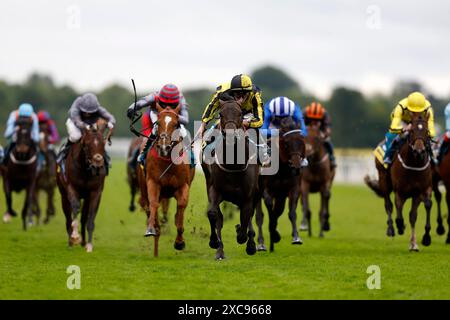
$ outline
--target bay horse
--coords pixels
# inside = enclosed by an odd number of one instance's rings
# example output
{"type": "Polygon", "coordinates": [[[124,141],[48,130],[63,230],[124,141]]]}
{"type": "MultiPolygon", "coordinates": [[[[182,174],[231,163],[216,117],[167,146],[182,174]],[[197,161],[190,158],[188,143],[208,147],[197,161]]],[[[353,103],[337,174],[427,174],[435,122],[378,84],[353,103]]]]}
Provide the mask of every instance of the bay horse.
{"type": "MultiPolygon", "coordinates": [[[[437,205],[438,216],[437,219],[437,227],[436,231],[438,235],[445,235],[445,228],[443,224],[443,220],[441,210],[441,203],[442,195],[439,189],[439,184],[441,180],[445,186],[446,192],[446,201],[448,212],[450,212],[450,152],[447,152],[442,158],[438,165],[433,166],[433,179],[432,177],[433,185],[433,189],[437,205]]],[[[450,244],[450,214],[448,214],[447,221],[449,227],[448,236],[447,234],[446,244],[450,244]]]]}
{"type": "Polygon", "coordinates": [[[11,150],[6,165],[3,169],[3,184],[4,192],[6,197],[7,211],[4,215],[3,220],[8,223],[12,217],[18,216],[12,207],[12,192],[26,191],[25,200],[23,205],[21,214],[22,218],[23,230],[27,230],[27,217],[29,223],[32,224],[32,212],[31,208],[36,180],[38,161],[38,152],[37,147],[32,139],[31,134],[33,122],[32,118],[28,117],[18,117],[15,126],[14,140],[14,145],[11,150]]]}
{"type": "Polygon", "coordinates": [[[384,198],[385,202],[385,208],[388,215],[388,221],[387,236],[394,237],[395,233],[392,217],[393,204],[390,198],[391,191],[395,193],[395,205],[397,213],[396,222],[397,230],[400,235],[404,234],[405,226],[402,213],[404,204],[407,199],[412,198],[412,205],[409,215],[409,219],[411,226],[411,233],[409,251],[420,251],[416,240],[415,229],[415,225],[417,218],[417,210],[421,202],[423,202],[426,210],[426,218],[425,233],[422,239],[422,244],[428,247],[431,243],[430,229],[431,231],[430,216],[432,204],[431,198],[432,188],[432,177],[431,160],[427,150],[430,141],[428,127],[428,114],[425,118],[421,113],[410,112],[411,120],[411,129],[406,132],[407,139],[400,148],[395,157],[390,168],[386,170],[383,165],[376,159],[376,166],[379,177],[378,181],[372,180],[366,175],[365,180],[366,184],[379,196],[384,198]]]}
{"type": "MultiPolygon", "coordinates": [[[[134,202],[136,194],[140,187],[138,176],[139,167],[137,163],[137,159],[141,148],[146,144],[142,142],[144,137],[140,136],[139,137],[135,137],[131,140],[128,152],[127,163],[127,180],[130,188],[131,198],[129,207],[129,211],[134,212],[136,208],[134,202]]],[[[163,198],[161,200],[161,204],[163,215],[161,222],[163,224],[167,224],[168,220],[169,199],[163,198]]]]}
{"type": "Polygon", "coordinates": [[[324,231],[330,231],[330,226],[329,219],[330,215],[329,208],[329,203],[331,196],[331,189],[335,174],[335,169],[331,168],[329,155],[324,146],[324,138],[323,134],[320,130],[319,122],[313,122],[307,127],[308,135],[306,138],[306,154],[308,162],[308,166],[302,170],[301,181],[301,189],[303,217],[300,229],[302,231],[308,230],[308,235],[312,236],[311,219],[311,212],[309,204],[309,193],[315,193],[320,192],[321,200],[321,205],[319,213],[320,229],[319,237],[324,237],[324,231]]]}
{"type": "MultiPolygon", "coordinates": [[[[274,251],[274,244],[279,242],[281,237],[278,231],[276,230],[278,219],[282,214],[285,207],[286,199],[289,198],[289,216],[292,226],[292,244],[302,244],[303,242],[298,233],[297,228],[297,207],[300,196],[300,188],[301,180],[299,179],[302,162],[305,156],[305,147],[304,138],[299,127],[292,118],[288,117],[282,120],[279,135],[279,140],[270,139],[272,143],[278,142],[276,146],[279,150],[279,169],[275,175],[271,175],[259,176],[259,198],[263,197],[269,216],[270,246],[270,252],[274,251]]],[[[262,230],[263,216],[261,200],[257,200],[256,213],[255,217],[258,228],[258,251],[266,251],[262,230]]]]}
{"type": "Polygon", "coordinates": [[[239,103],[233,100],[220,101],[220,133],[216,138],[215,153],[214,158],[207,161],[203,158],[206,150],[202,150],[202,168],[205,175],[208,198],[208,208],[207,213],[210,224],[211,232],[209,244],[210,248],[217,249],[215,259],[220,260],[225,259],[223,240],[222,241],[223,215],[220,208],[221,201],[228,201],[239,207],[240,213],[240,224],[236,225],[237,241],[240,245],[247,242],[246,251],[248,255],[256,254],[255,234],[252,224],[252,219],[256,203],[258,186],[259,166],[256,161],[251,161],[256,154],[250,156],[249,136],[243,131],[243,115],[239,103]],[[218,154],[222,151],[223,159],[227,159],[226,151],[228,146],[234,148],[238,145],[233,141],[239,141],[243,146],[242,154],[235,154],[235,158],[243,156],[243,161],[237,161],[233,159],[232,163],[225,161],[221,162],[218,158],[218,154]]]}
{"type": "Polygon", "coordinates": [[[138,167],[138,179],[140,188],[141,196],[139,201],[140,205],[147,214],[147,228],[144,236],[149,237],[154,236],[154,256],[157,257],[159,253],[158,243],[161,231],[158,215],[158,209],[162,201],[166,207],[165,212],[167,212],[168,198],[175,197],[177,204],[177,208],[175,216],[175,223],[177,230],[177,235],[174,244],[175,250],[183,250],[185,247],[185,242],[183,237],[184,229],[184,213],[188,203],[190,187],[195,175],[195,169],[190,165],[188,152],[179,153],[183,146],[182,139],[182,133],[180,129],[179,118],[179,111],[182,105],[178,105],[175,109],[168,107],[164,109],[157,102],[156,105],[158,116],[158,133],[154,144],[147,154],[146,159],[145,168],[138,167]],[[174,163],[171,155],[175,155],[177,161],[174,163]],[[174,137],[178,134],[179,137],[174,137]]]}
{"type": "Polygon", "coordinates": [[[42,190],[47,194],[47,206],[46,215],[44,222],[46,225],[55,214],[54,199],[54,193],[56,186],[56,155],[54,151],[50,146],[49,141],[48,124],[44,123],[39,124],[40,132],[40,137],[39,148],[42,155],[45,157],[37,176],[36,185],[33,196],[33,213],[37,216],[38,222],[41,214],[39,202],[39,191],[42,190]]]}
{"type": "Polygon", "coordinates": [[[61,194],[62,206],[66,220],[66,230],[69,238],[68,243],[71,246],[81,243],[85,248],[87,253],[93,252],[93,234],[95,225],[94,221],[98,211],[107,171],[106,165],[104,157],[105,153],[105,145],[107,141],[111,144],[112,129],[110,129],[105,137],[106,125],[106,121],[102,119],[98,119],[95,124],[88,129],[83,130],[81,139],[76,143],[72,145],[65,160],[58,166],[57,175],[57,184],[61,194]],[[81,209],[81,242],[78,228],[77,216],[81,209]],[[88,232],[88,238],[86,243],[86,228],[88,232]]]}

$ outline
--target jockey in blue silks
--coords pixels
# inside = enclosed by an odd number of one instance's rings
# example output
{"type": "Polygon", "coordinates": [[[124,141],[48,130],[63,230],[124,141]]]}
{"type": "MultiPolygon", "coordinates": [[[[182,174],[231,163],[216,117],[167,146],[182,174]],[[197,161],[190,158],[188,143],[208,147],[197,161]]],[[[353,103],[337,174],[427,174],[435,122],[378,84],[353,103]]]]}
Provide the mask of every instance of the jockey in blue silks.
{"type": "Polygon", "coordinates": [[[303,136],[307,136],[307,130],[301,110],[300,106],[294,103],[293,101],[286,97],[276,97],[271,100],[265,104],[264,109],[264,120],[263,124],[261,128],[265,134],[269,137],[276,135],[276,131],[271,129],[279,129],[281,122],[282,118],[290,117],[300,126],[301,132],[303,136]]]}
{"type": "MultiPolygon", "coordinates": [[[[300,127],[301,133],[298,133],[306,137],[307,135],[307,130],[302,113],[300,105],[294,103],[293,101],[286,97],[280,96],[273,99],[266,103],[264,107],[264,121],[260,131],[265,134],[267,138],[278,135],[278,130],[272,130],[275,129],[279,129],[281,124],[281,120],[287,117],[291,117],[295,122],[300,127]]],[[[302,161],[302,166],[307,166],[308,164],[306,158],[302,161]]]]}

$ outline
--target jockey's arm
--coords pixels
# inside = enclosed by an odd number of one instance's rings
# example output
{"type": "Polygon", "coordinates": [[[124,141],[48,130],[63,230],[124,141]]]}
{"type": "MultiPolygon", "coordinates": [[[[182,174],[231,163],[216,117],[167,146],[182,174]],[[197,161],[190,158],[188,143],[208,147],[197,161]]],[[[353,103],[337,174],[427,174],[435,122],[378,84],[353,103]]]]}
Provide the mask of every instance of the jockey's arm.
{"type": "Polygon", "coordinates": [[[31,115],[33,121],[31,135],[32,139],[35,143],[39,143],[40,138],[39,127],[39,123],[37,115],[33,113],[32,116],[31,115]]]}
{"type": "Polygon", "coordinates": [[[133,109],[131,110],[137,111],[145,107],[147,107],[151,105],[155,102],[156,98],[155,94],[153,93],[143,97],[136,102],[136,105],[134,102],[130,105],[128,109],[133,109]]]}
{"type": "Polygon", "coordinates": [[[403,128],[402,123],[402,117],[403,111],[400,105],[397,105],[393,111],[391,115],[392,121],[391,119],[391,124],[389,130],[390,133],[398,134],[401,133],[403,128]]]}
{"type": "Polygon", "coordinates": [[[264,112],[263,105],[260,93],[256,92],[253,97],[252,100],[253,109],[252,111],[254,116],[252,120],[250,121],[249,126],[252,128],[259,128],[262,126],[264,117],[264,112]]]}
{"type": "Polygon", "coordinates": [[[181,108],[179,114],[179,122],[185,126],[189,123],[189,116],[188,109],[188,105],[185,98],[183,97],[182,96],[180,100],[181,108]]]}
{"type": "Polygon", "coordinates": [[[104,107],[100,106],[99,105],[98,111],[99,115],[104,119],[108,121],[108,126],[111,130],[115,125],[116,121],[114,116],[105,109],[104,107]]]}
{"type": "Polygon", "coordinates": [[[82,121],[81,116],[81,111],[78,105],[80,103],[81,99],[79,96],[73,103],[68,113],[69,113],[69,117],[78,129],[84,129],[87,125],[82,121]]]}
{"type": "Polygon", "coordinates": [[[295,106],[293,117],[294,121],[299,125],[303,136],[307,136],[307,130],[303,116],[301,110],[300,106],[296,105],[295,106]]]}
{"type": "Polygon", "coordinates": [[[434,138],[436,134],[434,123],[434,112],[432,108],[430,106],[428,113],[429,117],[428,118],[428,126],[429,134],[430,138],[434,138]]]}
{"type": "Polygon", "coordinates": [[[6,139],[10,139],[14,133],[15,128],[15,124],[16,116],[14,111],[12,112],[11,112],[7,121],[6,129],[5,131],[4,136],[6,139]]]}
{"type": "Polygon", "coordinates": [[[60,137],[55,123],[53,120],[50,120],[49,123],[50,142],[52,144],[58,143],[60,141],[60,137]]]}

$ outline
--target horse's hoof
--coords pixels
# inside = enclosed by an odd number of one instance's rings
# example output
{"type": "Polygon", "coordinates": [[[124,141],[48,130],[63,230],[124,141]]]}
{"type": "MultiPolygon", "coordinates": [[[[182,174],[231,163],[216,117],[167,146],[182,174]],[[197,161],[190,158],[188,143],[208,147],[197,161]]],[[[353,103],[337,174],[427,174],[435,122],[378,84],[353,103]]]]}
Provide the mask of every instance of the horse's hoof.
{"type": "Polygon", "coordinates": [[[326,232],[330,231],[330,225],[328,221],[326,222],[324,222],[323,227],[323,231],[327,231],[326,232]]]}
{"type": "Polygon", "coordinates": [[[185,247],[185,243],[184,241],[180,242],[176,242],[175,240],[174,244],[174,248],[177,250],[183,250],[185,247]]]}
{"type": "Polygon", "coordinates": [[[4,214],[3,218],[3,222],[6,223],[10,223],[12,219],[12,215],[11,214],[7,212],[7,213],[4,214]]]}
{"type": "Polygon", "coordinates": [[[412,245],[410,245],[409,250],[411,252],[419,252],[419,246],[416,244],[412,245]]]}
{"type": "Polygon", "coordinates": [[[398,232],[399,235],[403,235],[404,233],[405,228],[404,221],[403,219],[395,219],[398,232]]]}
{"type": "Polygon", "coordinates": [[[87,253],[92,253],[93,251],[93,244],[91,243],[87,243],[85,247],[87,253]]]}
{"type": "Polygon", "coordinates": [[[220,261],[221,260],[225,259],[225,256],[223,251],[219,251],[221,252],[217,252],[215,258],[215,259],[220,261]]]}
{"type": "Polygon", "coordinates": [[[148,228],[146,231],[146,234],[145,232],[144,237],[157,236],[157,234],[156,229],[152,228],[148,228]]]}
{"type": "Polygon", "coordinates": [[[429,234],[425,234],[422,239],[422,244],[425,246],[430,246],[431,242],[431,236],[429,234]]]}
{"type": "Polygon", "coordinates": [[[389,237],[393,237],[395,236],[395,232],[393,227],[388,227],[387,232],[387,236],[389,237]]]}
{"type": "Polygon", "coordinates": [[[257,247],[257,251],[267,251],[267,249],[265,245],[266,244],[258,244],[257,247]]]}
{"type": "Polygon", "coordinates": [[[50,219],[49,218],[45,218],[43,222],[45,225],[49,223],[50,219]]]}
{"type": "Polygon", "coordinates": [[[437,234],[440,235],[444,235],[445,233],[445,229],[443,225],[439,225],[436,230],[437,234]]]}
{"type": "Polygon", "coordinates": [[[236,237],[238,244],[242,244],[246,242],[247,242],[248,238],[247,234],[245,233],[240,233],[240,226],[238,231],[238,228],[236,228],[237,230],[237,239],[236,237]]]}
{"type": "Polygon", "coordinates": [[[246,253],[249,255],[254,255],[256,252],[256,247],[255,243],[251,243],[250,245],[248,242],[246,249],[246,253]]]}
{"type": "Polygon", "coordinates": [[[308,226],[307,222],[302,222],[299,229],[301,231],[308,231],[308,226]]]}
{"type": "Polygon", "coordinates": [[[270,234],[271,235],[271,239],[273,243],[277,243],[280,242],[281,238],[281,237],[278,231],[275,230],[275,231],[270,234]]]}
{"type": "Polygon", "coordinates": [[[218,240],[210,240],[209,243],[209,247],[213,249],[217,249],[219,248],[219,244],[218,240]]]}
{"type": "Polygon", "coordinates": [[[300,237],[297,237],[293,238],[293,239],[291,243],[294,245],[299,245],[303,244],[303,242],[301,238],[300,237]]]}
{"type": "Polygon", "coordinates": [[[134,212],[136,208],[135,205],[130,205],[129,207],[129,211],[134,212]]]}
{"type": "Polygon", "coordinates": [[[70,239],[70,243],[73,245],[77,245],[81,243],[81,240],[79,236],[71,236],[70,239]]]}

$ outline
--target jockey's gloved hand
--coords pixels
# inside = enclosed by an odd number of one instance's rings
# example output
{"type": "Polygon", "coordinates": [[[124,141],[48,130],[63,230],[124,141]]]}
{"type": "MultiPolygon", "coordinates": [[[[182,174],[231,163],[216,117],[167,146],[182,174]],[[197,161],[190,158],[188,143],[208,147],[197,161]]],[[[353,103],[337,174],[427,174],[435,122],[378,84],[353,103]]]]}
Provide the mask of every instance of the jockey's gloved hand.
{"type": "Polygon", "coordinates": [[[108,122],[107,126],[108,126],[109,129],[113,129],[114,128],[114,124],[112,122],[108,122]]]}
{"type": "Polygon", "coordinates": [[[85,124],[85,128],[86,130],[90,130],[91,128],[92,127],[88,124],[85,124]]]}
{"type": "Polygon", "coordinates": [[[135,111],[134,106],[132,106],[128,108],[127,111],[127,116],[129,119],[133,119],[135,114],[135,111]]]}

